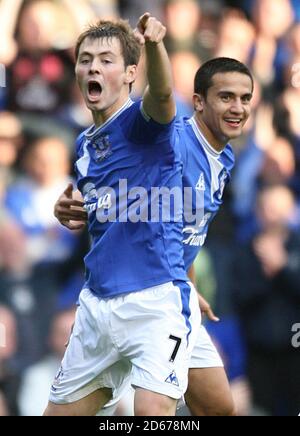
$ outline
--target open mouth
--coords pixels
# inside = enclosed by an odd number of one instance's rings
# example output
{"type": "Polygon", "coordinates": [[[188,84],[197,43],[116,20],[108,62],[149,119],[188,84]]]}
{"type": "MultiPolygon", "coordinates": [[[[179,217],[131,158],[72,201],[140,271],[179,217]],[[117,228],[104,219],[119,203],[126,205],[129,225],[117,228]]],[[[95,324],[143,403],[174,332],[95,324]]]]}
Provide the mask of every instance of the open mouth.
{"type": "Polygon", "coordinates": [[[91,81],[88,82],[88,96],[90,100],[94,100],[98,99],[101,95],[102,91],[102,86],[96,81],[91,80],[91,81]]]}
{"type": "Polygon", "coordinates": [[[241,125],[242,121],[242,119],[231,118],[227,118],[226,117],[225,122],[232,127],[239,127],[241,125]]]}

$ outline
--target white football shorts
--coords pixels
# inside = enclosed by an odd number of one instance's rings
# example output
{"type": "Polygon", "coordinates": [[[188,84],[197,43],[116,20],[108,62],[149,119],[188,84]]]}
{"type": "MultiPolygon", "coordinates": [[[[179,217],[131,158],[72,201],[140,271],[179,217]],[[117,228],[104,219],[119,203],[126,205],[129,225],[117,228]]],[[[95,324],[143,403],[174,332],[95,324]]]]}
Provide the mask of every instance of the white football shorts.
{"type": "MultiPolygon", "coordinates": [[[[192,351],[189,366],[190,369],[195,368],[213,368],[224,367],[223,362],[213,342],[206,329],[203,325],[200,325],[195,345],[192,351]]],[[[127,392],[130,388],[131,381],[129,377],[123,386],[118,393],[118,397],[113,400],[109,401],[99,413],[99,416],[112,416],[116,409],[119,400],[125,396],[127,392]]]]}
{"type": "Polygon", "coordinates": [[[189,359],[196,340],[201,318],[196,291],[191,283],[183,282],[169,282],[164,284],[112,298],[99,299],[88,288],[81,291],[74,327],[61,366],[50,390],[50,401],[57,404],[74,402],[88,395],[98,389],[106,387],[112,389],[112,400],[117,400],[130,382],[133,386],[146,389],[178,399],[183,395],[187,388],[189,359]]]}
{"type": "Polygon", "coordinates": [[[193,348],[189,365],[189,368],[201,368],[220,367],[224,366],[221,358],[214,344],[205,327],[201,325],[199,330],[194,348],[193,348]]]}

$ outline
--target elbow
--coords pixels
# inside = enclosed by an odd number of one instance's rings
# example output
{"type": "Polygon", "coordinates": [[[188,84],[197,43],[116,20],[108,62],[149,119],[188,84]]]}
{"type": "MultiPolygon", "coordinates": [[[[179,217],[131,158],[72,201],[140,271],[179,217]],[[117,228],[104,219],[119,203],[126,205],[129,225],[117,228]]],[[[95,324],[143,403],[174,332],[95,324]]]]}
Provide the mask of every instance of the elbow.
{"type": "Polygon", "coordinates": [[[165,102],[170,101],[173,97],[173,92],[171,88],[168,90],[164,90],[163,93],[162,91],[158,97],[161,102],[165,102]]]}
{"type": "Polygon", "coordinates": [[[172,88],[168,88],[170,89],[163,89],[161,90],[157,89],[153,91],[151,91],[152,98],[161,103],[169,102],[172,98],[173,100],[173,93],[172,88]]]}

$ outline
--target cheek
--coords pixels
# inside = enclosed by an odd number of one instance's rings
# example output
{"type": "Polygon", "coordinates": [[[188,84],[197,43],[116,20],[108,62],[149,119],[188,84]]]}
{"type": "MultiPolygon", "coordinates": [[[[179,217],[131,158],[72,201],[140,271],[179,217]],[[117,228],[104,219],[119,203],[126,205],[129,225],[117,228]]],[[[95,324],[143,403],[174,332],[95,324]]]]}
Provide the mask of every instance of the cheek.
{"type": "Polygon", "coordinates": [[[245,111],[246,116],[245,117],[246,121],[247,121],[250,115],[251,111],[251,107],[247,107],[247,109],[245,111]]]}
{"type": "Polygon", "coordinates": [[[82,81],[83,74],[81,70],[78,68],[79,69],[75,69],[75,74],[76,80],[79,85],[79,87],[82,81]]]}

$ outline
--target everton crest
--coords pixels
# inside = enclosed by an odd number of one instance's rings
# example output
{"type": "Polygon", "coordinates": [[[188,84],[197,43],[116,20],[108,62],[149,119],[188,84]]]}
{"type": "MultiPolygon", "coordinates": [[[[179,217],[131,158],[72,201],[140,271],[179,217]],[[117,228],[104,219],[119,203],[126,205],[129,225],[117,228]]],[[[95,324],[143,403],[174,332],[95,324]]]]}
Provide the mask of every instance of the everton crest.
{"type": "Polygon", "coordinates": [[[108,135],[103,135],[94,139],[93,143],[93,147],[95,150],[94,154],[96,162],[100,162],[112,154],[111,145],[108,135]]]}

